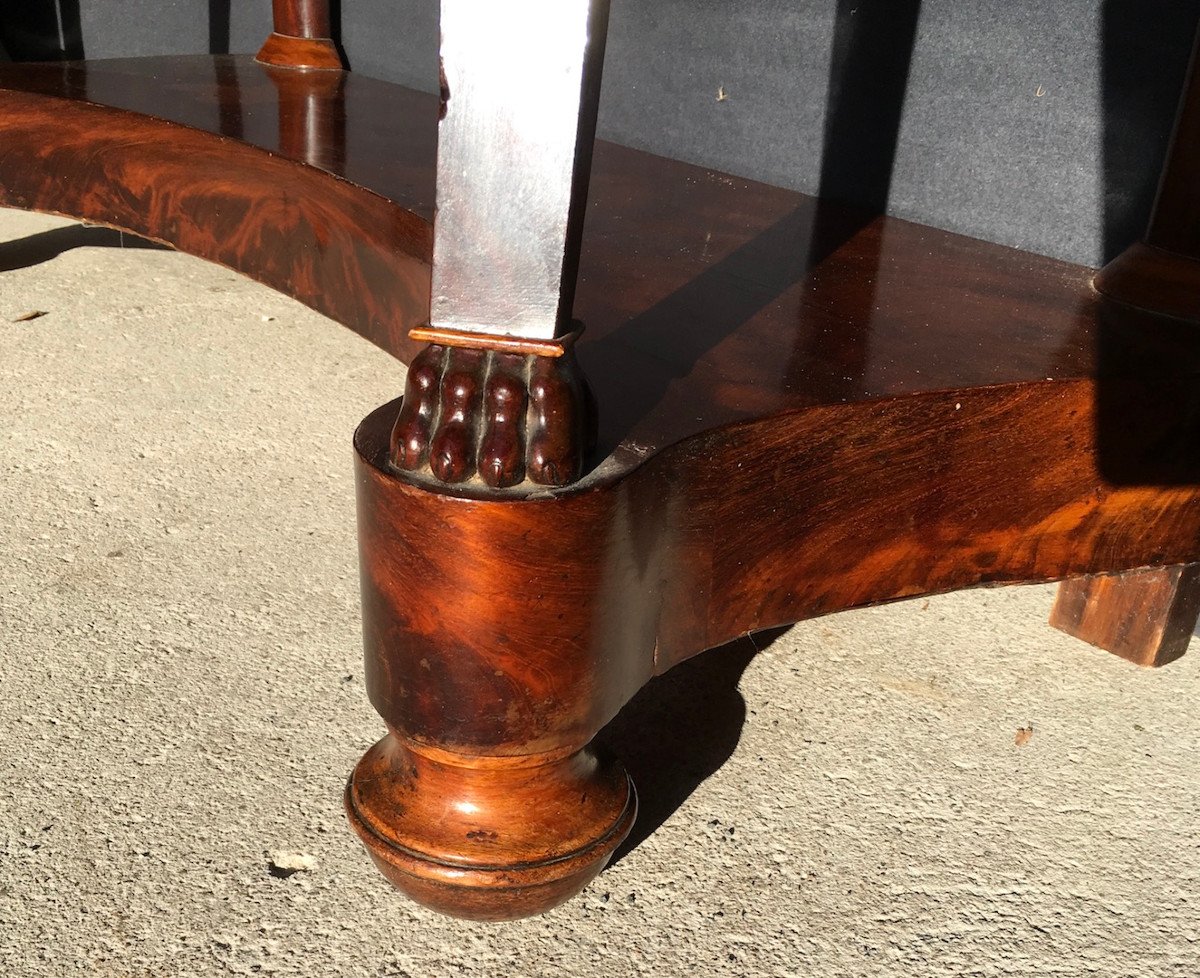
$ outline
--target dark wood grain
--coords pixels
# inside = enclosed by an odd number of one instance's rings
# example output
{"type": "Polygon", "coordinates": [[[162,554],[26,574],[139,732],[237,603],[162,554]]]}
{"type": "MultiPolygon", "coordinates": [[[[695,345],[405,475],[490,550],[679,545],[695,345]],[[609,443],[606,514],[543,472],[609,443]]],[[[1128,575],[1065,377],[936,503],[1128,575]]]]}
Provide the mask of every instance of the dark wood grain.
{"type": "Polygon", "coordinates": [[[1200,487],[1116,486],[1102,474],[1096,450],[1096,385],[1083,383],[1011,390],[937,393],[847,408],[834,406],[717,429],[671,448],[614,484],[586,483],[573,491],[518,503],[465,499],[415,488],[391,472],[388,462],[393,404],[371,415],[357,434],[368,660],[373,662],[371,696],[390,727],[471,754],[502,741],[530,745],[530,731],[538,731],[537,751],[562,747],[559,736],[589,737],[653,673],[742,634],[846,608],[977,585],[1045,581],[1141,566],[1193,562],[1200,554],[1200,487]],[[552,695],[528,695],[513,713],[509,674],[496,663],[545,664],[548,646],[556,648],[552,695]],[[439,689],[427,700],[411,690],[432,683],[439,689]],[[437,602],[439,592],[460,595],[454,603],[437,602]]]}
{"type": "MultiPolygon", "coordinates": [[[[1200,37],[1199,33],[1157,196],[1144,240],[1129,247],[1095,276],[1094,286],[1109,302],[1179,320],[1189,336],[1179,347],[1182,357],[1197,345],[1191,339],[1200,323],[1200,161],[1200,37]]],[[[1069,580],[1060,585],[1051,624],[1090,643],[1144,666],[1162,665],[1185,654],[1200,612],[1200,574],[1194,564],[1069,580]]],[[[1190,440],[1162,443],[1160,432],[1170,425],[1141,423],[1140,411],[1144,403],[1102,404],[1097,428],[1108,438],[1108,456],[1116,458],[1117,477],[1125,459],[1153,445],[1161,464],[1194,456],[1197,446],[1190,440]]],[[[1195,372],[1189,369],[1181,376],[1177,367],[1161,359],[1142,368],[1144,378],[1161,377],[1161,384],[1147,386],[1146,399],[1160,401],[1151,411],[1163,415],[1161,391],[1166,389],[1182,415],[1194,411],[1195,372]]],[[[1134,344],[1124,343],[1118,351],[1102,352],[1101,359],[1141,358],[1162,331],[1161,325],[1134,344]]],[[[1141,481],[1182,482],[1187,479],[1147,479],[1145,464],[1141,481]]],[[[1127,329],[1137,316],[1123,315],[1127,329]]],[[[1198,476],[1188,473],[1192,485],[1198,476]]]]}
{"type": "MultiPolygon", "coordinates": [[[[1091,376],[1097,300],[1087,283],[1091,270],[895,220],[825,213],[818,229],[812,198],[601,143],[596,156],[575,312],[588,326],[577,352],[600,405],[600,456],[617,451],[626,465],[709,427],[773,412],[943,389],[1091,376]]],[[[349,74],[339,89],[314,92],[316,122],[344,138],[314,155],[299,138],[280,139],[281,92],[269,71],[247,59],[196,59],[100,62],[83,66],[0,66],[0,104],[5,104],[0,199],[9,204],[62,211],[59,187],[79,187],[69,201],[88,220],[116,222],[212,259],[215,249],[200,232],[161,221],[150,231],[138,207],[114,213],[91,205],[103,193],[144,198],[154,184],[196,186],[197,153],[207,176],[221,172],[227,151],[238,161],[236,211],[246,212],[245,199],[301,201],[325,196],[322,178],[222,140],[206,143],[201,136],[232,125],[250,146],[342,177],[334,197],[355,198],[354,211],[377,209],[382,196],[409,213],[408,234],[391,247],[424,263],[410,275],[376,274],[355,251],[304,240],[299,248],[257,246],[258,236],[235,233],[223,259],[370,336],[407,361],[421,348],[361,307],[411,305],[397,319],[414,324],[425,317],[438,99],[349,74]],[[108,110],[79,106],[83,100],[104,102],[203,131],[193,135],[121,114],[122,144],[157,142],[162,148],[140,168],[138,188],[108,187],[112,169],[79,166],[85,132],[104,133],[108,110]],[[287,271],[264,275],[258,264],[282,265],[293,253],[337,269],[319,290],[289,289],[287,271]],[[81,120],[56,139],[53,126],[66,115],[81,120]],[[235,100],[236,111],[215,112],[222,100],[235,100]],[[299,179],[307,193],[288,192],[299,179]]]]}
{"type": "MultiPolygon", "coordinates": [[[[563,490],[519,483],[502,499],[484,477],[431,492],[392,465],[398,401],[374,411],[355,436],[368,693],[390,730],[349,783],[347,808],[373,856],[400,887],[446,911],[496,918],[548,907],[602,866],[631,817],[632,796],[616,765],[592,759],[589,742],[653,674],[747,632],[852,607],[970,586],[1037,581],[1200,561],[1200,356],[1190,324],[1105,299],[1091,287],[1092,270],[916,225],[822,205],[800,195],[601,143],[597,148],[575,311],[588,329],[573,351],[594,389],[599,421],[597,448],[581,481],[563,490]],[[446,814],[447,798],[485,813],[475,821],[446,814]],[[538,805],[560,817],[528,821],[538,805]]],[[[124,228],[234,268],[298,298],[407,360],[422,348],[406,336],[428,316],[434,136],[439,100],[342,72],[289,71],[235,58],[187,58],[65,66],[0,66],[0,202],[124,228]]],[[[495,449],[494,483],[507,483],[531,458],[495,449]]],[[[478,471],[476,430],[450,462],[478,471]]],[[[446,370],[413,370],[409,380],[440,392],[446,370]]],[[[463,369],[482,397],[492,373],[463,369]]]]}
{"type": "MultiPolygon", "coordinates": [[[[124,62],[103,67],[5,65],[0,73],[0,204],[65,214],[128,230],[234,269],[295,297],[391,350],[406,345],[407,331],[428,314],[430,233],[414,185],[432,194],[430,170],[405,188],[405,152],[397,153],[394,189],[400,204],[342,179],[344,146],[317,152],[314,166],[304,160],[318,137],[343,132],[345,104],[355,102],[355,78],[339,72],[292,72],[260,66],[247,59],[188,58],[171,81],[159,81],[148,66],[124,62]],[[110,90],[125,91],[139,83],[144,108],[164,116],[148,116],[91,104],[110,90]],[[234,125],[259,146],[194,127],[203,120],[211,129],[234,125]],[[218,113],[218,92],[240,101],[218,113]],[[30,91],[6,88],[16,78],[30,91]]],[[[410,172],[432,146],[407,150],[410,172]]],[[[435,103],[412,95],[410,103],[436,113],[435,103]]],[[[383,94],[368,87],[362,101],[376,105],[383,94]]],[[[403,111],[404,89],[394,102],[403,111]]]]}
{"type": "MultiPolygon", "coordinates": [[[[289,156],[287,141],[281,140],[279,74],[245,56],[176,56],[46,64],[0,64],[0,98],[9,90],[116,108],[242,141],[266,151],[315,166],[401,206],[429,223],[433,212],[438,98],[346,71],[341,85],[332,91],[325,72],[297,72],[289,98],[302,86],[311,86],[319,104],[313,123],[320,129],[330,126],[328,141],[318,163],[307,155],[289,156]]],[[[51,116],[62,103],[46,102],[43,110],[51,116]]],[[[148,128],[148,138],[163,131],[148,128]]]]}
{"type": "MultiPolygon", "coordinates": [[[[576,350],[599,403],[599,458],[626,469],[666,446],[717,425],[824,404],[850,403],[925,391],[1090,377],[1095,368],[1097,304],[1088,269],[892,219],[817,210],[808,197],[601,143],[597,149],[575,310],[588,328],[576,350]]],[[[348,73],[332,86],[325,72],[298,72],[285,92],[275,74],[248,59],[174,58],[45,66],[0,66],[0,203],[52,210],[123,227],[223,263],[296,296],[408,361],[420,348],[406,333],[427,316],[437,99],[348,73]],[[326,203],[349,216],[329,236],[273,234],[270,225],[300,226],[304,208],[326,203]],[[107,160],[151,146],[133,179],[107,160]],[[205,203],[177,221],[170,209],[202,197],[205,203]],[[104,102],[154,117],[141,119],[90,105],[104,102]],[[211,136],[237,135],[247,146],[211,136]]]]}
{"type": "MultiPolygon", "coordinates": [[[[824,213],[819,227],[811,198],[602,143],[597,148],[575,312],[588,326],[577,352],[600,405],[600,458],[615,454],[623,467],[710,426],[819,405],[892,397],[927,390],[1088,377],[1094,372],[1096,296],[1088,286],[1091,270],[891,219],[824,213]]],[[[314,79],[310,109],[294,86],[283,95],[271,72],[247,59],[182,58],[45,66],[0,66],[3,142],[0,146],[0,202],[53,210],[125,227],[225,263],[293,294],[408,360],[419,350],[397,326],[415,325],[428,314],[428,271],[437,99],[347,73],[340,87],[314,79]],[[226,181],[233,189],[232,213],[259,224],[246,200],[259,199],[284,210],[282,225],[309,200],[337,199],[356,212],[389,209],[379,196],[406,211],[392,261],[379,249],[305,239],[291,249],[285,236],[212,226],[226,181]],[[131,191],[112,168],[79,164],[94,133],[101,159],[113,152],[98,119],[110,110],[81,105],[87,99],[155,117],[148,121],[114,113],[131,156],[135,145],[157,144],[131,191]],[[181,182],[194,200],[196,159],[210,177],[223,171],[227,154],[235,169],[208,197],[210,207],[184,221],[146,220],[169,212],[181,182]],[[332,266],[319,289],[295,288],[286,263],[297,259],[332,266]],[[156,210],[94,206],[104,196],[146,198],[157,188],[163,203],[156,210]],[[281,110],[329,136],[306,141],[280,125],[281,110]],[[236,135],[251,147],[204,139],[205,133],[236,135]],[[164,127],[154,119],[181,123],[197,133],[164,127]],[[43,158],[52,156],[56,170],[43,175],[43,158]],[[231,241],[219,251],[210,239],[231,241]]],[[[377,220],[365,220],[363,239],[369,242],[377,220]]],[[[295,73],[299,85],[323,73],[295,73]]]]}
{"type": "Polygon", "coordinates": [[[1142,666],[1161,666],[1180,658],[1187,650],[1200,617],[1200,565],[1191,564],[1127,571],[1122,573],[1079,578],[1063,582],[1060,586],[1050,622],[1055,627],[1142,666]]]}
{"type": "Polygon", "coordinates": [[[266,65],[296,69],[340,70],[345,66],[335,44],[328,38],[295,37],[290,35],[273,32],[264,43],[256,56],[257,61],[266,65]]]}
{"type": "Polygon", "coordinates": [[[379,869],[394,885],[426,905],[445,913],[482,920],[513,919],[544,911],[575,895],[601,870],[632,827],[637,811],[636,793],[621,764],[611,759],[602,762],[587,748],[571,754],[509,758],[472,758],[408,746],[391,734],[366,753],[346,788],[345,805],[351,822],[379,869]]]}
{"type": "MultiPolygon", "coordinates": [[[[398,742],[416,750],[438,749],[463,758],[569,754],[580,750],[652,675],[741,634],[851,607],[979,585],[1040,581],[1156,563],[1193,562],[1200,554],[1200,487],[1114,484],[1104,475],[1097,437],[1099,398],[1095,382],[1044,383],[935,393],[847,405],[832,405],[716,428],[665,449],[614,482],[596,476],[571,490],[513,502],[429,492],[405,482],[389,465],[390,435],[397,404],[384,406],[365,421],[356,436],[366,672],[369,696],[398,742]]],[[[1160,421],[1196,435],[1196,424],[1166,410],[1160,421]]],[[[1131,378],[1122,387],[1131,404],[1147,392],[1131,378]]]]}
{"type": "Polygon", "coordinates": [[[329,38],[333,35],[329,0],[272,0],[274,27],[276,33],[301,38],[329,38]]]}

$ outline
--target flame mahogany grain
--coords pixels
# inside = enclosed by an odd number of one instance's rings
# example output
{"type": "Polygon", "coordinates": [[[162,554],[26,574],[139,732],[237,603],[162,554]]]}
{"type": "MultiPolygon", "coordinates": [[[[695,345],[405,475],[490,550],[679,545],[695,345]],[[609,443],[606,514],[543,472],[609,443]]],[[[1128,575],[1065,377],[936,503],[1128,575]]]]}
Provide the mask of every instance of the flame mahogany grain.
{"type": "MultiPolygon", "coordinates": [[[[404,149],[403,132],[393,134],[400,149],[388,199],[340,176],[346,168],[361,179],[363,169],[340,165],[341,148],[314,151],[313,166],[304,157],[308,147],[344,128],[346,106],[364,102],[376,106],[382,96],[369,82],[341,72],[291,72],[259,66],[249,58],[205,57],[127,61],[66,65],[2,65],[0,72],[0,204],[59,213],[128,230],[234,269],[294,297],[389,349],[401,349],[428,305],[431,230],[423,213],[422,192],[432,195],[431,171],[413,172],[432,158],[432,140],[404,149]],[[120,103],[126,94],[133,110],[94,104],[100,100],[120,103]],[[241,130],[246,142],[219,131],[222,125],[241,130]]],[[[430,126],[436,125],[436,104],[407,92],[412,128],[426,109],[430,126]]],[[[399,89],[398,108],[405,109],[405,90],[399,89]]]]}
{"type": "MultiPolygon", "coordinates": [[[[398,887],[445,912],[495,919],[537,912],[569,896],[602,867],[632,822],[636,796],[616,760],[593,757],[590,741],[651,676],[740,634],[850,607],[977,585],[1038,581],[1200,561],[1200,356],[1188,325],[1106,300],[1090,287],[1092,270],[905,222],[833,208],[800,195],[601,143],[597,148],[575,311],[588,330],[574,349],[599,406],[598,448],[580,482],[561,490],[525,485],[503,497],[477,482],[430,491],[398,472],[389,460],[399,401],[372,412],[355,436],[368,693],[389,732],[363,759],[346,789],[347,812],[375,861],[398,887]]],[[[0,65],[0,204],[72,215],[132,231],[228,266],[296,297],[407,361],[420,349],[406,334],[427,317],[437,99],[339,71],[293,71],[220,56],[44,66],[0,65]]]]}

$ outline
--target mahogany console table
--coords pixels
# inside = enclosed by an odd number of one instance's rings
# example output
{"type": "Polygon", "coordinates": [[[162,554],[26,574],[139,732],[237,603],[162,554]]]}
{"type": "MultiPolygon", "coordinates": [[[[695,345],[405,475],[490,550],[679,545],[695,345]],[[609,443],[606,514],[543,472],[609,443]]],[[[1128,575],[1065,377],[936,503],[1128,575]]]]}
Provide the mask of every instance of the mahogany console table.
{"type": "MultiPolygon", "coordinates": [[[[450,914],[498,919],[542,911],[576,892],[601,869],[635,820],[636,795],[618,759],[595,757],[591,739],[654,674],[745,633],[847,608],[978,585],[1064,580],[1052,623],[1141,664],[1157,665],[1183,654],[1200,610],[1200,413],[1197,409],[1200,86],[1193,78],[1149,236],[1096,278],[1092,270],[602,143],[597,146],[573,312],[588,328],[571,354],[590,383],[598,420],[593,439],[568,433],[584,461],[580,473],[506,485],[464,475],[447,462],[441,481],[414,478],[397,453],[398,400],[370,413],[355,435],[368,693],[389,731],[352,774],[345,799],[351,822],[385,876],[413,897],[450,914]]],[[[320,0],[275,0],[276,30],[258,58],[222,56],[0,65],[0,205],[58,213],[130,231],[233,269],[299,299],[413,366],[408,405],[450,399],[446,349],[408,336],[428,321],[438,99],[343,71],[320,0]]],[[[534,375],[549,362],[498,346],[455,367],[461,389],[490,384],[502,356],[525,356],[534,375]]],[[[553,437],[560,407],[552,398],[538,423],[553,437]]]]}

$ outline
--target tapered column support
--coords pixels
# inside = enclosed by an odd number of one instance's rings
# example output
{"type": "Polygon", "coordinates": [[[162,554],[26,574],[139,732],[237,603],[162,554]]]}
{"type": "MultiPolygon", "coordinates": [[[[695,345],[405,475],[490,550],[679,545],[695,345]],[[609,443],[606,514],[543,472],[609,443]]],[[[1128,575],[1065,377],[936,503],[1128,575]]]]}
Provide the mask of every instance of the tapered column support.
{"type": "Polygon", "coordinates": [[[444,0],[441,9],[441,109],[429,322],[410,332],[410,339],[429,344],[411,363],[403,405],[393,433],[392,464],[435,492],[444,486],[520,496],[541,487],[562,488],[585,475],[594,438],[596,406],[572,348],[582,328],[572,314],[594,142],[610,0],[515,0],[502,4],[480,4],[470,0],[444,0]]]}
{"type": "Polygon", "coordinates": [[[504,919],[542,912],[572,896],[601,870],[634,823],[635,792],[619,761],[593,756],[589,744],[597,732],[651,676],[657,607],[637,612],[626,599],[633,560],[621,521],[630,501],[617,492],[540,493],[536,498],[470,498],[418,484],[390,462],[395,402],[374,412],[355,434],[366,679],[370,700],[385,722],[389,734],[361,760],[346,789],[347,815],[382,873],[409,897],[447,914],[480,919],[504,919]]]}
{"type": "Polygon", "coordinates": [[[338,70],[344,67],[341,56],[333,39],[329,0],[273,0],[274,30],[258,53],[257,60],[264,64],[285,68],[338,70]]]}

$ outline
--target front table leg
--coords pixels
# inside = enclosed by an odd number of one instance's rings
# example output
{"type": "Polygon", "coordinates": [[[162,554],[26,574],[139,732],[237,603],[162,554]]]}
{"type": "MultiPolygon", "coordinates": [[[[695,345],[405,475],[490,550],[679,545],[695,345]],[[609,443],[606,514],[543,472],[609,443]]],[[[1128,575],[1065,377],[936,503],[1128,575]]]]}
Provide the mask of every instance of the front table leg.
{"type": "MultiPolygon", "coordinates": [[[[507,496],[488,487],[478,473],[466,484],[445,485],[396,465],[392,452],[405,446],[393,433],[396,404],[369,416],[356,434],[359,528],[367,688],[390,733],[359,762],[346,790],[347,815],[382,873],[408,896],[443,913],[479,919],[508,919],[545,911],[578,892],[605,864],[633,825],[637,803],[633,787],[619,762],[594,756],[587,744],[649,676],[653,655],[652,629],[632,630],[612,588],[612,546],[622,538],[595,528],[612,525],[622,504],[610,493],[558,493],[525,483],[527,495],[507,496]]],[[[452,383],[434,417],[450,408],[456,396],[452,383]]]]}
{"type": "Polygon", "coordinates": [[[608,0],[522,0],[500,4],[442,0],[442,96],[429,322],[409,335],[429,345],[412,361],[403,403],[374,412],[356,433],[362,590],[368,693],[390,731],[359,763],[346,790],[347,815],[385,876],[412,898],[451,915],[501,920],[542,912],[578,892],[606,863],[636,818],[636,794],[621,764],[593,756],[587,744],[648,677],[654,660],[654,624],[635,622],[616,583],[646,572],[629,561],[628,501],[616,490],[581,484],[595,408],[573,353],[572,305],[590,168],[608,11],[608,0]]]}

